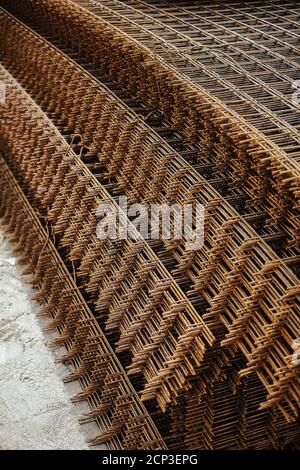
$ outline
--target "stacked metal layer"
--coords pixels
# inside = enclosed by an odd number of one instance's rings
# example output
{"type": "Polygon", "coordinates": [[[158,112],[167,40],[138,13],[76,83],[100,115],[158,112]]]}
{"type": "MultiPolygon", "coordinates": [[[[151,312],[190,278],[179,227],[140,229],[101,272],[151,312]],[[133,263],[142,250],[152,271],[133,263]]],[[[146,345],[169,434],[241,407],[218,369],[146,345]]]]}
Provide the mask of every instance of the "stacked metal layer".
{"type": "MultiPolygon", "coordinates": [[[[299,235],[299,105],[293,103],[288,92],[298,69],[296,47],[289,36],[297,35],[296,25],[288,32],[274,20],[277,42],[286,44],[286,52],[281,54],[270,39],[270,18],[262,11],[262,28],[247,9],[203,2],[174,2],[160,5],[156,2],[25,0],[21,2],[2,0],[1,4],[15,15],[19,21],[3,10],[0,15],[1,60],[4,66],[1,78],[8,83],[8,98],[0,110],[1,150],[30,203],[37,210],[65,264],[119,358],[170,448],[205,449],[236,448],[277,448],[291,442],[299,432],[300,377],[294,347],[300,335],[299,235]],[[176,241],[112,240],[100,241],[96,236],[96,208],[102,200],[115,204],[113,197],[123,194],[133,203],[204,203],[206,212],[204,248],[189,252],[185,239],[176,241]],[[8,72],[19,81],[14,82],[8,72]]],[[[58,286],[49,293],[55,308],[60,296],[58,286]]],[[[133,416],[126,403],[117,413],[133,416]]],[[[148,448],[149,434],[135,446],[148,448]]],[[[102,383],[95,381],[91,395],[102,390],[102,383]]],[[[85,370],[90,375],[94,369],[94,356],[85,370]]],[[[135,447],[126,436],[122,447],[135,447]]],[[[116,436],[125,428],[112,425],[116,436]]],[[[276,19],[283,7],[276,1],[276,19]]],[[[45,297],[50,286],[47,279],[43,291],[45,297]]],[[[111,440],[112,430],[108,429],[106,438],[111,440]]],[[[81,348],[87,347],[82,336],[81,348]]]]}

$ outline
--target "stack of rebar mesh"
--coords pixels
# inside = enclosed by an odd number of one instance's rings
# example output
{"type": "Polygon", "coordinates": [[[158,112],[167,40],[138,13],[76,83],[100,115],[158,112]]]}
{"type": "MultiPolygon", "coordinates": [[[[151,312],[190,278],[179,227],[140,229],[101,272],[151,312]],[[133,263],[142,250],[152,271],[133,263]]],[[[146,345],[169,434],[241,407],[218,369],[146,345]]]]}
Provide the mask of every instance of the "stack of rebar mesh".
{"type": "Polygon", "coordinates": [[[1,0],[0,25],[0,78],[6,85],[6,102],[0,106],[1,204],[5,225],[39,291],[38,298],[45,301],[41,314],[49,316],[49,329],[57,329],[59,335],[52,345],[66,344],[67,352],[60,360],[73,363],[74,370],[66,380],[79,379],[84,390],[74,400],[88,399],[92,411],[82,420],[95,419],[101,430],[92,443],[105,442],[112,448],[137,449],[207,449],[280,448],[293,443],[299,436],[300,239],[300,109],[296,79],[300,79],[300,5],[281,1],[243,3],[195,2],[56,0],[1,0]],[[146,240],[131,226],[136,236],[130,239],[98,239],[96,207],[105,202],[116,208],[119,195],[126,195],[129,203],[158,204],[203,204],[205,208],[204,247],[190,250],[187,238],[146,240]]]}

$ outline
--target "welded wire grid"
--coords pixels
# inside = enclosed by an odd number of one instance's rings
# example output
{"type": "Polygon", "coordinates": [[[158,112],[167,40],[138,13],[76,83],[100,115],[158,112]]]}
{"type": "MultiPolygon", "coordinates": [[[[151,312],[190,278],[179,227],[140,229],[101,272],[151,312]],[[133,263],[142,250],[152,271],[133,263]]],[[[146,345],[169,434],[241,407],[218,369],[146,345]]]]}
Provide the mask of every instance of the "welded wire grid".
{"type": "MultiPolygon", "coordinates": [[[[46,222],[60,255],[96,319],[122,363],[168,446],[195,449],[283,447],[297,437],[299,404],[299,368],[293,360],[293,346],[299,337],[299,121],[299,106],[292,99],[291,88],[299,70],[297,10],[282,2],[272,2],[272,11],[256,1],[248,7],[235,3],[132,1],[85,1],[27,0],[23,2],[0,2],[20,19],[1,11],[1,62],[1,76],[11,91],[1,112],[1,150],[30,203],[46,222]],[[197,252],[187,251],[184,241],[99,241],[96,236],[95,210],[100,201],[115,203],[113,197],[125,193],[131,202],[153,203],[200,202],[206,206],[205,246],[197,252]],[[24,88],[15,83],[8,70],[24,88]]],[[[134,400],[130,394],[116,402],[116,418],[109,422],[106,433],[99,441],[119,439],[120,447],[146,446],[150,437],[134,441],[122,434],[134,400]]],[[[74,343],[84,358],[78,372],[93,377],[85,397],[103,389],[98,364],[93,348],[97,348],[97,338],[89,344],[80,329],[74,343]]],[[[50,296],[57,311],[52,328],[61,320],[58,297],[51,281],[51,269],[40,297],[50,296]]],[[[66,330],[75,334],[79,319],[70,314],[66,330]]],[[[152,421],[147,412],[144,418],[136,417],[139,424],[152,421]]],[[[155,445],[163,445],[156,434],[155,445]]]]}

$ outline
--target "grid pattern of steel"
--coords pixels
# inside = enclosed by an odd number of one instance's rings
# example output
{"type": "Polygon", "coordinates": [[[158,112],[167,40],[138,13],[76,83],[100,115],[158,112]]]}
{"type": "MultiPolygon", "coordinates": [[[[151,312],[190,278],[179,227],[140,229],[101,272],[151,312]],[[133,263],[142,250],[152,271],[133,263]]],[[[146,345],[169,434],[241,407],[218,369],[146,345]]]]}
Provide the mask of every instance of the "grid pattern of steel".
{"type": "MultiPolygon", "coordinates": [[[[282,447],[298,435],[300,379],[292,348],[300,333],[299,232],[299,105],[293,103],[291,88],[299,70],[297,8],[285,19],[291,5],[276,1],[270,14],[255,1],[250,8],[234,3],[134,1],[28,0],[0,2],[19,19],[0,11],[1,79],[8,84],[7,101],[0,110],[1,150],[10,168],[4,171],[9,181],[10,169],[17,178],[28,201],[39,214],[59,255],[94,315],[94,321],[108,338],[113,357],[117,353],[134,386],[149,409],[141,418],[139,395],[121,392],[114,412],[103,438],[96,438],[95,443],[106,439],[125,448],[159,448],[164,445],[150,414],[169,448],[205,449],[282,447]],[[105,200],[116,206],[115,197],[122,194],[137,203],[201,203],[205,205],[205,246],[199,251],[188,251],[185,241],[145,240],[100,241],[96,235],[96,207],[105,200]],[[136,426],[145,430],[138,441],[136,426]]],[[[83,362],[71,378],[87,374],[91,382],[82,398],[106,390],[98,376],[97,339],[88,342],[89,333],[77,332],[75,315],[62,319],[58,281],[55,288],[46,261],[37,271],[45,275],[41,298],[50,300],[56,313],[49,327],[54,328],[66,321],[67,334],[75,336],[71,356],[80,352],[83,362]]],[[[92,412],[97,419],[103,408],[92,412]]],[[[32,262],[37,262],[39,244],[32,262]]],[[[122,382],[112,379],[113,388],[122,382]]]]}

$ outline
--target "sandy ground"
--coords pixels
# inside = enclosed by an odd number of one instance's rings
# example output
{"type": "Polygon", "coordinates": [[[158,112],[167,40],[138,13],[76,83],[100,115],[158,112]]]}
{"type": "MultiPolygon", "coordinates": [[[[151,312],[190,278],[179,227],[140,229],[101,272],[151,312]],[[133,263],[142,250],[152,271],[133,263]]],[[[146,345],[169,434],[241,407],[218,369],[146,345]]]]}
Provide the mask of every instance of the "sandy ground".
{"type": "Polygon", "coordinates": [[[32,300],[33,288],[25,280],[21,273],[21,268],[17,266],[9,245],[6,241],[0,226],[0,449],[88,449],[86,441],[88,437],[94,437],[100,432],[94,424],[79,426],[78,419],[83,412],[88,410],[87,403],[73,405],[69,398],[80,390],[79,383],[63,384],[62,379],[68,370],[65,366],[55,363],[55,356],[60,353],[50,351],[47,346],[50,337],[43,334],[41,330],[42,322],[35,316],[40,307],[38,303],[32,300]]]}

